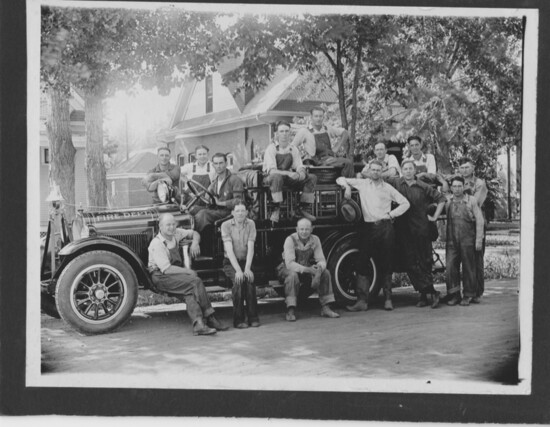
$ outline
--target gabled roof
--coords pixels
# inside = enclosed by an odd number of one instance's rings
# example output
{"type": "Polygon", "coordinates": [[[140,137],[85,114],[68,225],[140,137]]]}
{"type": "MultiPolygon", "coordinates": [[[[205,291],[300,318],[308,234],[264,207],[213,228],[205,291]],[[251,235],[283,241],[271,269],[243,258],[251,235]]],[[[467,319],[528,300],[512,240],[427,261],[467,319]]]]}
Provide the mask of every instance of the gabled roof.
{"type": "MultiPolygon", "coordinates": [[[[234,108],[201,115],[190,119],[184,120],[190,104],[197,82],[193,80],[188,81],[184,84],[170,124],[170,128],[165,130],[158,135],[160,140],[173,140],[176,135],[181,134],[187,135],[201,133],[215,133],[224,130],[229,126],[239,123],[244,124],[266,115],[281,116],[287,116],[291,117],[295,115],[307,114],[312,105],[323,103],[334,103],[338,101],[335,92],[327,90],[312,99],[303,100],[307,94],[304,89],[297,89],[300,78],[299,72],[286,70],[281,68],[267,85],[252,96],[244,106],[244,97],[232,94],[236,104],[234,108]]],[[[224,85],[225,90],[234,91],[234,84],[228,87],[224,85]]],[[[219,71],[228,72],[224,69],[219,71]]]]}

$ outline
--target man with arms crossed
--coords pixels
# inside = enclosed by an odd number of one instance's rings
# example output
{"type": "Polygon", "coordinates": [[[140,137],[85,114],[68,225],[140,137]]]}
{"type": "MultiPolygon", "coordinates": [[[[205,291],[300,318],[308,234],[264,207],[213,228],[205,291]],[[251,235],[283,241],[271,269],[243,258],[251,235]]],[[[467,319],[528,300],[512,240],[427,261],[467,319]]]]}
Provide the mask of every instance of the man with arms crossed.
{"type": "Polygon", "coordinates": [[[194,271],[184,267],[184,265],[179,248],[179,242],[183,239],[193,238],[193,242],[190,249],[191,256],[195,257],[200,254],[199,244],[200,236],[196,231],[176,228],[176,222],[172,214],[162,214],[159,219],[159,227],[160,231],[150,244],[148,249],[149,253],[148,269],[153,283],[158,290],[177,297],[185,301],[187,308],[187,312],[193,324],[193,335],[210,335],[227,329],[215,318],[213,309],[207,295],[203,282],[194,271]]]}
{"type": "Polygon", "coordinates": [[[306,158],[311,160],[315,166],[342,166],[342,176],[349,177],[353,177],[354,173],[353,161],[345,157],[338,157],[337,154],[346,155],[349,149],[349,134],[347,130],[343,128],[324,125],[324,120],[325,110],[318,106],[311,109],[311,126],[299,129],[296,134],[291,144],[298,148],[302,147],[306,154],[306,158]]]}
{"type": "Polygon", "coordinates": [[[326,269],[326,260],[322,250],[322,246],[319,237],[312,234],[313,228],[310,220],[303,218],[298,221],[295,233],[287,237],[284,244],[283,261],[278,268],[279,279],[284,282],[285,290],[285,299],[287,307],[286,321],[296,321],[295,309],[299,292],[301,285],[309,286],[319,294],[319,301],[321,305],[321,317],[336,318],[341,317],[331,309],[329,304],[335,301],[332,289],[330,272],[326,269]]]}
{"type": "Polygon", "coordinates": [[[233,315],[234,327],[243,329],[249,326],[256,327],[260,326],[257,310],[256,288],[254,282],[254,276],[251,268],[254,255],[254,247],[256,236],[255,222],[247,218],[247,210],[244,202],[237,202],[234,207],[232,213],[233,218],[221,223],[221,234],[224,247],[224,256],[223,267],[225,275],[232,281],[233,315]],[[248,316],[248,324],[244,319],[248,316]]]}
{"type": "Polygon", "coordinates": [[[393,311],[393,305],[391,299],[392,269],[391,258],[394,247],[394,235],[393,220],[407,211],[410,205],[406,198],[388,183],[384,182],[381,177],[383,166],[378,160],[373,160],[369,166],[370,178],[360,179],[353,179],[340,177],[335,181],[345,189],[344,198],[351,199],[351,187],[356,188],[359,192],[364,222],[361,226],[360,233],[360,252],[364,259],[357,267],[357,290],[358,300],[354,305],[346,307],[350,311],[365,311],[368,307],[368,295],[370,284],[367,276],[368,260],[373,257],[382,279],[385,297],[384,309],[393,311]],[[391,202],[399,204],[395,209],[391,209],[391,202]]]}

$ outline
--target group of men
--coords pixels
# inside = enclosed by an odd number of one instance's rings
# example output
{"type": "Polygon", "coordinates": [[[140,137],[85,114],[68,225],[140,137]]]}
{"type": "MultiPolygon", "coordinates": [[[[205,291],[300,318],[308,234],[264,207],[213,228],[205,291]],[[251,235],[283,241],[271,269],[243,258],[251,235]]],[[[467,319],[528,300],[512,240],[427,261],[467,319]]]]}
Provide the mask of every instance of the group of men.
{"type": "MultiPolygon", "coordinates": [[[[305,164],[340,166],[342,171],[336,183],[343,187],[345,198],[350,199],[352,186],[359,192],[363,221],[360,226],[361,257],[375,259],[385,296],[384,309],[392,310],[392,275],[396,246],[402,249],[400,258],[414,287],[420,294],[419,307],[430,305],[433,309],[439,305],[440,293],[434,289],[432,271],[432,246],[434,223],[445,210],[447,217],[447,305],[477,303],[483,292],[484,217],[480,208],[488,194],[484,181],[474,176],[472,160],[464,159],[460,164],[459,175],[451,178],[451,197],[442,194],[449,190],[447,182],[441,175],[437,175],[434,155],[422,153],[422,139],[415,136],[408,139],[409,154],[400,165],[394,155],[389,155],[383,142],[374,146],[375,158],[353,179],[353,163],[345,156],[349,135],[344,129],[323,125],[324,109],[316,107],[311,112],[311,127],[300,129],[291,142],[291,125],[285,121],[276,123],[274,139],[266,149],[263,164],[264,180],[270,188],[273,205],[270,220],[275,223],[280,220],[280,205],[283,201],[283,187],[300,192],[300,204],[293,209],[297,221],[296,232],[287,237],[284,244],[283,260],[277,269],[278,278],[284,283],[287,321],[295,321],[298,296],[302,284],[318,292],[322,317],[339,318],[329,305],[334,302],[331,280],[319,238],[312,233],[315,217],[307,211],[314,200],[315,175],[307,173],[305,164]],[[460,291],[460,265],[463,270],[463,296],[460,291]],[[421,177],[427,177],[435,186],[422,182],[421,177]],[[429,206],[435,206],[433,213],[428,215],[429,206]]],[[[202,281],[195,272],[184,266],[178,250],[180,239],[192,239],[191,256],[200,255],[200,233],[217,220],[232,216],[221,225],[224,254],[223,271],[232,283],[234,328],[260,327],[252,267],[256,229],[254,221],[247,218],[247,208],[243,201],[243,181],[227,169],[227,156],[218,152],[208,161],[208,147],[198,146],[195,150],[196,161],[181,168],[170,163],[170,152],[167,147],[158,150],[159,164],[146,177],[143,184],[153,193],[161,183],[172,184],[191,179],[207,189],[215,202],[213,207],[200,200],[190,211],[195,217],[195,230],[176,229],[174,217],[166,213],[159,220],[159,233],[149,246],[149,269],[156,289],[185,299],[195,335],[209,335],[228,329],[215,318],[202,281]]],[[[369,281],[366,261],[357,264],[357,302],[346,308],[350,311],[364,311],[368,309],[369,281]]]]}

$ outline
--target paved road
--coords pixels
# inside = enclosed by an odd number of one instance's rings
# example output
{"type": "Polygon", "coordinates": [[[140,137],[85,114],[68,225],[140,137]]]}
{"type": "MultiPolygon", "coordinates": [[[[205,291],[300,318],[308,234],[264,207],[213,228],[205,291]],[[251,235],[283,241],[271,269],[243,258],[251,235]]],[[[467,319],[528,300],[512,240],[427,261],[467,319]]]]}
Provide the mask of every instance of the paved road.
{"type": "MultiPolygon", "coordinates": [[[[298,377],[320,378],[327,377],[349,380],[356,378],[422,379],[484,381],[497,384],[513,382],[517,376],[517,361],[519,348],[517,280],[488,281],[482,304],[465,307],[415,308],[416,296],[410,288],[397,289],[394,299],[396,309],[392,312],[385,312],[378,302],[365,313],[348,313],[342,310],[340,319],[319,318],[318,300],[312,298],[298,313],[298,321],[292,324],[284,320],[284,305],[282,300],[263,301],[260,306],[261,327],[244,330],[230,330],[211,337],[193,337],[189,321],[185,313],[173,306],[153,307],[137,310],[125,326],[112,334],[93,336],[80,335],[59,320],[42,315],[42,376],[63,373],[182,374],[201,374],[218,376],[230,373],[237,378],[277,377],[278,381],[292,381],[298,377]]],[[[226,305],[217,308],[218,318],[231,324],[231,307],[226,305]]]]}

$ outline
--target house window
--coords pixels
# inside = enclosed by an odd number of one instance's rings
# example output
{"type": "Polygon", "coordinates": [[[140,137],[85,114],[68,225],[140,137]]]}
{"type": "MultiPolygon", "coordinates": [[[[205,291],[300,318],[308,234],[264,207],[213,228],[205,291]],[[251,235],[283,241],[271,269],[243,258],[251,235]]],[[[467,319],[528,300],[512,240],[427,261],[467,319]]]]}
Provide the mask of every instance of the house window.
{"type": "Polygon", "coordinates": [[[177,165],[181,167],[185,165],[185,154],[178,154],[177,157],[177,165]]]}
{"type": "Polygon", "coordinates": [[[192,163],[196,161],[196,157],[195,153],[191,153],[188,155],[189,163],[192,163]]]}
{"type": "Polygon", "coordinates": [[[111,195],[114,196],[116,195],[116,187],[115,180],[114,180],[112,181],[111,182],[111,195]]]}
{"type": "Polygon", "coordinates": [[[206,109],[206,113],[211,113],[213,110],[213,87],[212,76],[207,76],[205,82],[206,109]]]}
{"type": "Polygon", "coordinates": [[[234,163],[234,155],[231,153],[227,153],[227,168],[231,170],[233,169],[234,163]]]}
{"type": "Polygon", "coordinates": [[[50,164],[50,149],[48,148],[44,148],[43,151],[42,160],[42,164],[46,164],[46,165],[50,164]]]}

